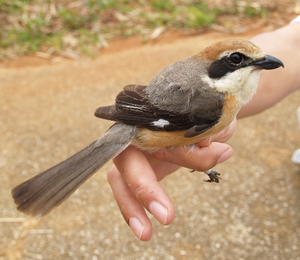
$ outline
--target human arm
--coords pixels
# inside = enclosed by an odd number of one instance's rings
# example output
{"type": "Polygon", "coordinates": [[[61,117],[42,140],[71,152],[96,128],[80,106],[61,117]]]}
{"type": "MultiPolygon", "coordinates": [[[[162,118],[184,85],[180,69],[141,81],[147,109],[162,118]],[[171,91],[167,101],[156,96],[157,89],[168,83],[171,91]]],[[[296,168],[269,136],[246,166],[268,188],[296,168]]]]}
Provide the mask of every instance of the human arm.
{"type": "Polygon", "coordinates": [[[264,52],[275,56],[282,60],[285,67],[274,71],[262,71],[258,88],[256,93],[252,100],[241,109],[237,118],[241,118],[257,114],[271,107],[283,99],[288,95],[300,88],[300,75],[299,71],[300,65],[300,21],[283,27],[277,30],[260,34],[250,39],[254,43],[263,49],[264,52]]]}

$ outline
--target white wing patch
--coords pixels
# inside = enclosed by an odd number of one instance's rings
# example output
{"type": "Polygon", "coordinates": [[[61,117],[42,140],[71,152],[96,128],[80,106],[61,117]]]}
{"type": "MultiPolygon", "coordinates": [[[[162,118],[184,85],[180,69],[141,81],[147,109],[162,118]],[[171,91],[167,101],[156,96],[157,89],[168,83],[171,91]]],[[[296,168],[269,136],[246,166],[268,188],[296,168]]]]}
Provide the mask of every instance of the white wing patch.
{"type": "Polygon", "coordinates": [[[163,128],[168,125],[170,125],[170,122],[168,120],[162,119],[158,119],[160,120],[155,121],[154,120],[151,124],[156,127],[163,128]]]}

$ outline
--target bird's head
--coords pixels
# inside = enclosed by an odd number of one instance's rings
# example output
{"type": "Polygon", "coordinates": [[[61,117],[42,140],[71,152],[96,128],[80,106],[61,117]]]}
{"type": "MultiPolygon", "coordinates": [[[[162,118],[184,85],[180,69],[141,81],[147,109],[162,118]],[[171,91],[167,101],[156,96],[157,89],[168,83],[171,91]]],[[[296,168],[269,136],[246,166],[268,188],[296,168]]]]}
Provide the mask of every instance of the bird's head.
{"type": "Polygon", "coordinates": [[[238,39],[229,39],[231,40],[220,41],[208,47],[194,57],[206,63],[207,73],[203,80],[211,87],[215,89],[219,92],[232,94],[237,98],[242,106],[252,98],[256,91],[258,84],[260,73],[263,69],[270,70],[285,66],[280,60],[270,55],[265,54],[260,48],[249,41],[238,39]]]}

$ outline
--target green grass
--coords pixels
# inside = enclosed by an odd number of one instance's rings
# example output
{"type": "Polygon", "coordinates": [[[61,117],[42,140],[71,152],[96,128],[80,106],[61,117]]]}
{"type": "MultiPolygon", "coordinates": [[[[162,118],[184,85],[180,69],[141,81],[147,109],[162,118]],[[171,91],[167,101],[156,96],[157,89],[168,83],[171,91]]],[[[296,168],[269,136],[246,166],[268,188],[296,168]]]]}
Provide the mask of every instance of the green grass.
{"type": "MultiPolygon", "coordinates": [[[[155,0],[138,0],[134,1],[126,0],[88,0],[84,1],[66,0],[62,1],[54,0],[0,0],[0,59],[13,55],[20,55],[33,53],[37,51],[47,51],[51,49],[58,53],[62,50],[93,56],[102,48],[103,39],[107,40],[118,37],[128,37],[134,35],[147,35],[155,28],[163,26],[170,30],[197,30],[208,27],[217,22],[217,17],[223,13],[229,13],[233,15],[239,12],[235,5],[238,1],[232,0],[233,5],[229,9],[210,7],[205,0],[167,0],[163,1],[155,0]]],[[[252,17],[266,15],[268,10],[253,8],[249,3],[240,14],[252,17]]]]}

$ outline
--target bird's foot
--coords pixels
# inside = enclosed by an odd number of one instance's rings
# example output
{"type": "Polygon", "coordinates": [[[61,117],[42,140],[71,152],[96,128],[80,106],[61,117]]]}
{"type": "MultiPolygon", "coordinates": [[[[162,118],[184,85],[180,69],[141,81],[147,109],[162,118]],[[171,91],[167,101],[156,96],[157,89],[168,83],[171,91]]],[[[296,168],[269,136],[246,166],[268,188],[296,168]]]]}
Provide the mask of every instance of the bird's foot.
{"type": "MultiPolygon", "coordinates": [[[[214,182],[219,183],[219,180],[222,179],[218,176],[222,175],[218,172],[214,171],[210,169],[210,170],[203,172],[208,175],[210,179],[208,180],[203,180],[206,182],[214,182]]],[[[195,170],[191,170],[190,172],[195,172],[195,170]]]]}
{"type": "Polygon", "coordinates": [[[214,182],[219,183],[219,180],[222,179],[218,176],[222,175],[218,172],[214,171],[210,169],[210,170],[203,172],[208,175],[210,179],[208,180],[203,180],[206,182],[214,182]]]}

